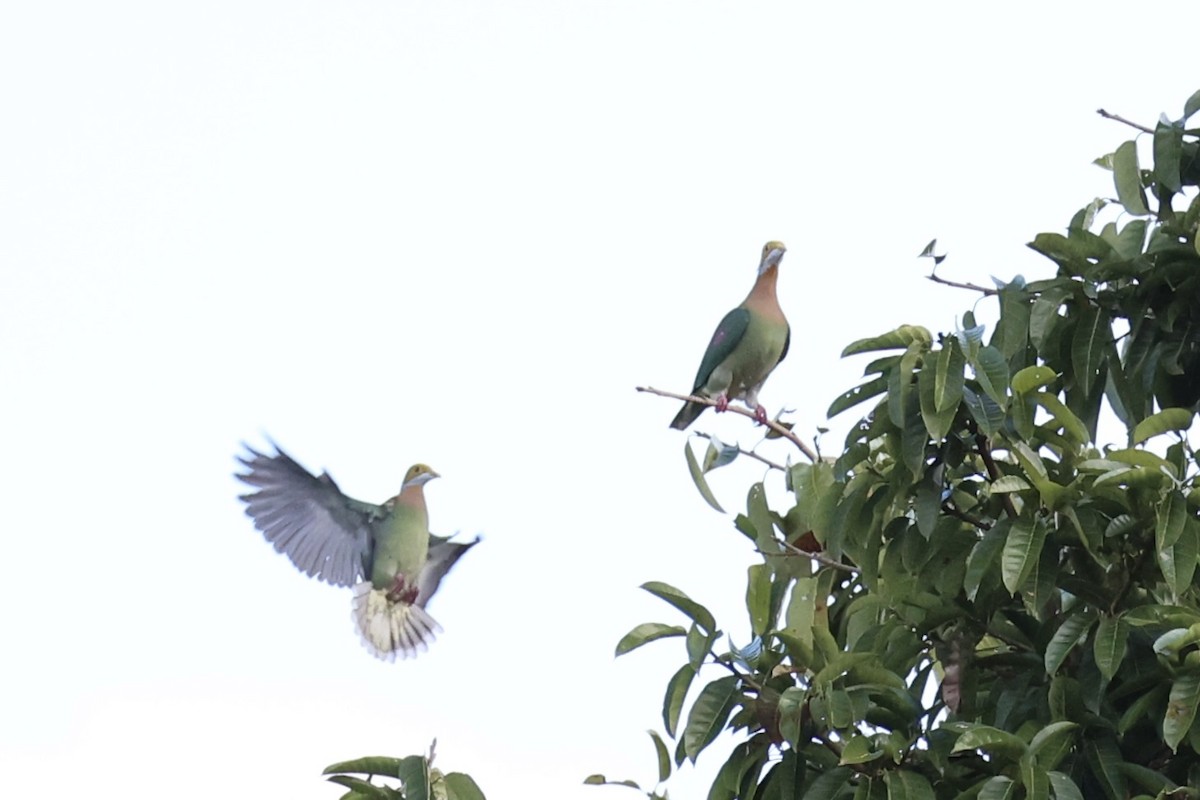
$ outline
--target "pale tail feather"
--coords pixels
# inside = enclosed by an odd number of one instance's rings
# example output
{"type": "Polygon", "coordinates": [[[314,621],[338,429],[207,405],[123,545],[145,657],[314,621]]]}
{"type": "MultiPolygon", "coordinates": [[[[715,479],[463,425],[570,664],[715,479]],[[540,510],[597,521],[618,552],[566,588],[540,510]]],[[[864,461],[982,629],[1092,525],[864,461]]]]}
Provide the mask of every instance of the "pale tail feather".
{"type": "Polygon", "coordinates": [[[352,615],[363,645],[373,656],[388,661],[415,656],[418,652],[426,649],[441,629],[437,622],[420,606],[394,602],[388,599],[385,592],[374,588],[370,581],[363,581],[354,586],[353,608],[352,615]]]}

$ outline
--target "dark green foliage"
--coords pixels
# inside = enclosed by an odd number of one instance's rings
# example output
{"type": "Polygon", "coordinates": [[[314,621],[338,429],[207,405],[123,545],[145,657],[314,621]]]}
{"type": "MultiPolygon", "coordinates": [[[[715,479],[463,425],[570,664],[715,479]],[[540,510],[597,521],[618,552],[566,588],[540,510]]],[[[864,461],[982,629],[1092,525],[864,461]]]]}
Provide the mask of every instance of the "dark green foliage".
{"type": "Polygon", "coordinates": [[[403,758],[381,757],[367,757],[331,765],[323,771],[330,781],[350,790],[341,796],[341,800],[486,800],[475,781],[465,774],[454,772],[444,774],[430,766],[434,755],[428,756],[410,756],[403,758]],[[379,777],[394,779],[399,787],[374,781],[379,777]]]}
{"type": "MultiPolygon", "coordinates": [[[[1138,142],[1125,142],[1100,163],[1113,171],[1115,193],[1124,213],[1101,226],[1095,216],[1111,201],[1097,200],[1077,213],[1063,232],[1038,234],[1029,246],[1057,265],[1055,277],[1030,283],[1018,277],[995,291],[1000,316],[990,337],[968,312],[960,330],[937,335],[914,324],[852,343],[843,355],[873,354],[863,383],[832,401],[831,416],[871,403],[835,459],[785,468],[792,508],[771,509],[762,486],[756,485],[735,525],[764,555],[746,574],[750,643],[738,650],[716,629],[746,630],[664,583],[644,587],[684,612],[686,627],[643,624],[621,642],[621,652],[666,635],[684,638],[687,661],[667,684],[663,712],[667,735],[677,741],[673,763],[696,759],[723,727],[741,735],[716,777],[709,798],[899,799],[1200,797],[1200,691],[1200,600],[1195,573],[1200,550],[1198,464],[1185,437],[1200,401],[1199,131],[1187,129],[1187,117],[1200,108],[1200,92],[1177,122],[1161,122],[1140,149],[1153,163],[1139,163],[1138,142]],[[1102,444],[1097,431],[1123,428],[1119,441],[1102,444]]],[[[719,459],[724,464],[738,455],[716,442],[719,459]]],[[[693,473],[704,493],[703,470],[692,459],[693,473]]]]}

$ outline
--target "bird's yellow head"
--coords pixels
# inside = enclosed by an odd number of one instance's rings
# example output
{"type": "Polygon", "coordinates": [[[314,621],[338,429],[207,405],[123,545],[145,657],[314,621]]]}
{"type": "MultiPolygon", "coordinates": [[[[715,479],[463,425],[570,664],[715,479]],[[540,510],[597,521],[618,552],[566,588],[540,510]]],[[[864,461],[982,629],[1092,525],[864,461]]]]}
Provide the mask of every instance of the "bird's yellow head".
{"type": "Polygon", "coordinates": [[[785,245],[779,241],[773,240],[766,243],[763,248],[762,253],[759,270],[758,271],[760,275],[764,273],[769,269],[773,267],[777,267],[786,251],[785,245]]]}
{"type": "Polygon", "coordinates": [[[437,472],[427,465],[418,463],[412,466],[406,474],[401,490],[413,487],[420,486],[429,481],[440,476],[437,472]]]}

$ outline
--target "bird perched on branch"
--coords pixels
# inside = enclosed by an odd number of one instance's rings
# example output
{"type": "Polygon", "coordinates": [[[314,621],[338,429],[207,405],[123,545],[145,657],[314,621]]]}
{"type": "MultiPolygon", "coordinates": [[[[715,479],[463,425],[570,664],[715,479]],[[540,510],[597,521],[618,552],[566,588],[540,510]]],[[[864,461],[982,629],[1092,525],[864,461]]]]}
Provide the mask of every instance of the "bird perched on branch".
{"type": "MultiPolygon", "coordinates": [[[[743,399],[761,424],[767,421],[766,411],[758,402],[757,395],[770,373],[786,356],[790,340],[790,328],[778,302],[776,291],[779,264],[786,250],[782,242],[770,241],[763,248],[757,278],[747,298],[721,320],[707,348],[696,376],[692,394],[715,400],[718,413],[725,411],[731,399],[743,399]]],[[[708,406],[688,401],[670,424],[672,428],[683,430],[693,423],[708,406]]]]}
{"type": "Polygon", "coordinates": [[[390,661],[411,656],[427,647],[441,627],[424,609],[445,574],[479,539],[461,544],[430,534],[423,485],[439,475],[422,463],[409,468],[398,494],[379,506],[345,496],[327,473],[315,477],[275,445],[275,455],[260,453],[247,446],[248,454],[237,458],[248,471],[235,476],[257,490],[240,496],[257,529],[302,572],[336,586],[353,587],[353,617],[365,647],[376,657],[390,661]]]}

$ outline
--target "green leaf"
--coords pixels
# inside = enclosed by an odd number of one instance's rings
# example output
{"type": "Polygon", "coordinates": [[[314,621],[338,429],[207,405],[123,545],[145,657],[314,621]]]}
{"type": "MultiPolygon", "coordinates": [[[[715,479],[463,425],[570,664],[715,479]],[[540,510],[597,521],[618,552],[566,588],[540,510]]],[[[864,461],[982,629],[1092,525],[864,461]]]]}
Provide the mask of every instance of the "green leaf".
{"type": "Polygon", "coordinates": [[[800,739],[802,732],[804,717],[806,713],[805,706],[808,699],[807,691],[799,687],[793,686],[788,688],[780,695],[777,705],[780,735],[794,747],[799,746],[800,739]]]}
{"type": "Polygon", "coordinates": [[[459,772],[450,772],[443,777],[447,791],[447,800],[486,800],[483,792],[473,779],[467,774],[459,772]]]}
{"type": "Polygon", "coordinates": [[[431,800],[431,789],[428,760],[422,756],[410,756],[401,759],[398,776],[403,785],[405,800],[431,800]]]}
{"type": "Polygon", "coordinates": [[[1051,723],[1034,735],[1028,746],[1028,755],[1039,770],[1044,772],[1055,767],[1070,750],[1074,736],[1074,731],[1079,727],[1077,723],[1066,721],[1059,721],[1051,723]]]}
{"type": "Polygon", "coordinates": [[[988,490],[993,494],[1016,492],[1027,490],[1033,488],[1029,483],[1019,476],[1015,475],[1004,475],[992,482],[988,490]]]}
{"type": "Polygon", "coordinates": [[[1129,633],[1129,627],[1121,618],[1104,615],[1100,619],[1093,644],[1094,655],[1098,668],[1107,680],[1111,680],[1125,657],[1129,633]]]}
{"type": "Polygon", "coordinates": [[[1200,109],[1200,91],[1196,91],[1186,102],[1184,108],[1184,115],[1179,121],[1181,124],[1186,123],[1187,120],[1200,109]]]}
{"type": "Polygon", "coordinates": [[[709,443],[701,467],[701,471],[706,474],[711,471],[726,465],[735,460],[741,451],[737,445],[727,445],[716,437],[711,435],[707,438],[709,443]]]}
{"type": "Polygon", "coordinates": [[[873,760],[883,755],[883,750],[875,746],[872,738],[858,734],[853,734],[846,743],[843,748],[839,762],[840,765],[853,765],[862,764],[873,760]]]}
{"type": "Polygon", "coordinates": [[[715,635],[704,633],[698,624],[693,624],[688,631],[684,640],[689,662],[692,666],[698,670],[712,650],[712,645],[715,640],[715,635]]]}
{"type": "Polygon", "coordinates": [[[772,569],[767,563],[753,564],[748,569],[746,604],[750,618],[752,633],[756,636],[764,636],[774,625],[774,621],[771,617],[772,569]]]}
{"type": "Polygon", "coordinates": [[[635,627],[620,640],[616,647],[615,656],[621,656],[649,642],[666,637],[682,636],[686,634],[686,630],[681,626],[658,623],[644,623],[635,627]]]}
{"type": "Polygon", "coordinates": [[[1192,426],[1193,412],[1183,408],[1168,408],[1150,416],[1135,426],[1130,438],[1130,445],[1139,444],[1155,436],[1172,431],[1185,431],[1192,426]]]}
{"type": "Polygon", "coordinates": [[[987,394],[978,394],[969,387],[964,386],[963,393],[963,398],[969,412],[982,431],[988,436],[992,436],[1000,429],[1003,424],[1005,416],[1004,410],[987,394]]]}
{"type": "Polygon", "coordinates": [[[791,800],[804,796],[811,797],[811,793],[805,795],[803,791],[806,775],[806,765],[804,757],[799,757],[794,750],[786,750],[776,765],[768,772],[763,784],[766,792],[753,795],[760,800],[791,800]]]}
{"type": "Polygon", "coordinates": [[[1090,437],[1087,427],[1057,396],[1043,392],[1039,392],[1033,395],[1036,402],[1041,405],[1051,414],[1063,431],[1064,435],[1076,444],[1084,444],[1088,442],[1090,437]]]}
{"type": "Polygon", "coordinates": [[[326,775],[337,773],[354,773],[399,778],[402,759],[392,757],[372,756],[336,763],[328,767],[322,773],[326,775]]]}
{"type": "Polygon", "coordinates": [[[1177,193],[1183,191],[1180,179],[1180,167],[1183,139],[1183,131],[1181,127],[1160,122],[1156,126],[1153,142],[1153,172],[1156,183],[1177,193]]]}
{"type": "Polygon", "coordinates": [[[667,780],[671,776],[672,768],[670,754],[665,743],[659,734],[653,730],[648,730],[647,732],[651,738],[655,748],[658,764],[658,780],[660,783],[667,780]]]}
{"type": "Polygon", "coordinates": [[[1018,394],[1026,394],[1036,389],[1054,382],[1058,376],[1054,370],[1044,366],[1031,366],[1020,370],[1012,377],[1011,386],[1014,392],[1018,394]]]}
{"type": "Polygon", "coordinates": [[[1055,800],[1084,800],[1083,796],[1080,790],[1073,780],[1067,775],[1061,772],[1056,771],[1052,771],[1047,774],[1055,796],[1055,800]]]}
{"type": "Polygon", "coordinates": [[[1007,361],[1001,351],[995,347],[989,345],[979,349],[971,364],[976,379],[985,393],[1003,409],[1007,402],[1007,391],[1009,383],[1009,370],[1007,361]]]}
{"type": "Polygon", "coordinates": [[[1082,310],[1072,338],[1071,357],[1075,380],[1085,395],[1089,395],[1105,361],[1107,352],[1112,340],[1111,323],[1107,313],[1098,308],[1087,306],[1082,310]]]}
{"type": "Polygon", "coordinates": [[[959,736],[951,752],[956,753],[966,751],[982,750],[993,756],[1015,761],[1026,753],[1027,747],[1021,739],[1013,734],[995,727],[984,725],[974,725],[959,736]]]}
{"type": "MultiPolygon", "coordinates": [[[[837,766],[826,770],[811,784],[803,795],[804,800],[833,800],[845,790],[854,774],[853,768],[845,766],[837,766]]],[[[794,798],[787,798],[787,800],[794,800],[794,798]]]]}
{"type": "Polygon", "coordinates": [[[1062,318],[1059,314],[1062,305],[1070,296],[1069,290],[1061,288],[1044,291],[1034,300],[1030,314],[1030,338],[1039,353],[1045,352],[1052,333],[1062,318]]]}
{"type": "Polygon", "coordinates": [[[1010,778],[998,775],[991,778],[984,784],[977,796],[978,800],[1013,800],[1018,785],[1010,778]]]}
{"type": "Polygon", "coordinates": [[[1166,744],[1174,751],[1178,751],[1178,746],[1186,735],[1193,722],[1200,699],[1200,672],[1193,670],[1176,675],[1172,684],[1163,725],[1163,733],[1166,744]]]}
{"type": "Polygon", "coordinates": [[[935,376],[933,397],[936,410],[940,412],[957,407],[962,399],[964,380],[965,356],[955,340],[947,340],[938,353],[935,376]]]}
{"type": "Polygon", "coordinates": [[[759,550],[765,553],[779,552],[780,546],[776,537],[774,521],[767,503],[764,485],[760,482],[755,482],[748,491],[747,500],[747,508],[748,516],[756,533],[755,541],[759,550]]]}
{"type": "Polygon", "coordinates": [[[990,345],[998,347],[1007,361],[1011,361],[1027,347],[1029,323],[1031,309],[1031,297],[1024,287],[1023,280],[1015,280],[999,289],[999,297],[1001,314],[990,345]]]}
{"type": "Polygon", "coordinates": [[[715,620],[707,608],[693,600],[680,590],[663,582],[652,581],[643,584],[640,588],[660,598],[680,610],[709,634],[716,630],[715,620]]]}
{"type": "Polygon", "coordinates": [[[326,779],[330,782],[352,790],[349,796],[367,798],[374,800],[389,800],[390,795],[387,788],[373,784],[365,780],[346,775],[334,775],[326,779]]]}
{"type": "Polygon", "coordinates": [[[1047,532],[1045,524],[1041,518],[1022,517],[1016,520],[1009,531],[1001,559],[1003,583],[1008,591],[1015,594],[1021,587],[1029,576],[1039,558],[1046,539],[1047,532]]]}
{"type": "Polygon", "coordinates": [[[1144,216],[1149,214],[1143,191],[1135,141],[1127,141],[1118,147],[1113,155],[1112,162],[1115,186],[1119,200],[1128,213],[1137,216],[1144,216]]]}
{"type": "Polygon", "coordinates": [[[814,643],[813,630],[815,618],[817,579],[810,577],[802,577],[796,579],[792,589],[785,618],[788,633],[810,649],[814,643]]]}
{"type": "Polygon", "coordinates": [[[993,569],[999,553],[1006,540],[1011,521],[1006,518],[984,534],[983,538],[975,544],[968,558],[963,588],[969,600],[974,601],[985,575],[993,569]]]}
{"type": "Polygon", "coordinates": [[[1200,554],[1200,533],[1197,529],[1200,525],[1193,518],[1188,518],[1182,532],[1174,545],[1167,549],[1158,551],[1158,558],[1161,572],[1176,598],[1180,596],[1191,586],[1197,565],[1197,559],[1200,554]]]}
{"type": "Polygon", "coordinates": [[[896,329],[883,335],[855,341],[846,347],[841,354],[843,358],[856,354],[873,351],[905,348],[916,342],[927,344],[931,343],[933,338],[927,329],[920,326],[903,325],[896,329]]]}
{"type": "Polygon", "coordinates": [[[1188,516],[1186,498],[1177,490],[1168,493],[1164,496],[1157,510],[1156,523],[1156,549],[1161,552],[1173,546],[1183,532],[1188,516]]]}
{"type": "Polygon", "coordinates": [[[672,677],[668,683],[664,699],[663,710],[663,718],[665,730],[669,736],[675,737],[682,708],[690,686],[697,673],[696,669],[689,664],[684,664],[672,677]]]}
{"type": "Polygon", "coordinates": [[[704,476],[704,472],[697,460],[690,446],[690,437],[685,443],[685,456],[690,474],[700,494],[708,504],[720,513],[725,513],[713,494],[704,476]]]}
{"type": "Polygon", "coordinates": [[[1084,740],[1084,753],[1093,776],[1097,779],[1106,796],[1114,800],[1123,800],[1127,797],[1126,784],[1121,768],[1124,761],[1121,752],[1114,739],[1106,735],[1102,738],[1089,738],[1084,740]]]}
{"type": "Polygon", "coordinates": [[[886,391],[888,384],[888,376],[885,374],[847,391],[834,400],[827,411],[827,417],[831,418],[860,403],[886,391]]]}
{"type": "Polygon", "coordinates": [[[1044,656],[1044,664],[1048,675],[1054,675],[1058,670],[1069,654],[1087,632],[1095,620],[1095,613],[1085,609],[1078,609],[1065,618],[1051,639],[1044,656]]]}
{"type": "Polygon", "coordinates": [[[932,787],[923,775],[913,771],[897,769],[885,772],[884,779],[887,789],[887,800],[936,800],[932,787]]]}
{"type": "Polygon", "coordinates": [[[640,786],[635,782],[631,780],[615,781],[610,781],[602,774],[593,774],[586,777],[583,782],[584,785],[603,785],[622,786],[634,789],[640,791],[640,786]]]}
{"type": "Polygon", "coordinates": [[[1175,783],[1158,771],[1136,764],[1127,762],[1121,765],[1121,771],[1146,791],[1153,792],[1160,797],[1168,797],[1170,792],[1177,788],[1175,783]]]}
{"type": "Polygon", "coordinates": [[[691,708],[683,734],[684,752],[694,764],[699,753],[711,743],[723,729],[740,695],[739,686],[739,678],[731,675],[716,679],[704,687],[691,708]]]}
{"type": "Polygon", "coordinates": [[[918,374],[918,390],[921,414],[926,430],[931,438],[936,441],[943,440],[953,424],[957,404],[940,411],[936,407],[935,393],[936,373],[932,367],[924,367],[918,374]]]}

